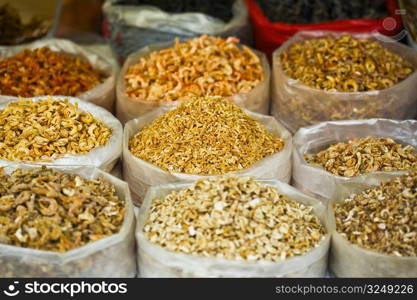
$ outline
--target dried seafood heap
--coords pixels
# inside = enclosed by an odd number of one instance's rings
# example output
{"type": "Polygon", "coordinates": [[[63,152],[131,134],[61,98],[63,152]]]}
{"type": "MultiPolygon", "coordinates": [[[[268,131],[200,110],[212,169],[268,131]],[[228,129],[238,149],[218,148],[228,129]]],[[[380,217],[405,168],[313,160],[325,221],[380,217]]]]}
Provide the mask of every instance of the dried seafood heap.
{"type": "Polygon", "coordinates": [[[15,161],[51,161],[61,157],[67,154],[85,154],[98,147],[106,144],[112,134],[111,130],[100,121],[95,119],[91,113],[79,110],[77,104],[70,103],[67,99],[61,100],[53,100],[51,97],[36,101],[19,99],[19,101],[9,103],[4,109],[0,110],[0,159],[15,161]]]}
{"type": "Polygon", "coordinates": [[[369,137],[350,140],[347,143],[343,142],[332,145],[326,149],[316,154],[305,154],[304,158],[309,163],[323,168],[327,171],[339,176],[352,177],[366,173],[376,171],[408,170],[413,168],[417,168],[417,152],[411,145],[403,146],[397,143],[392,138],[382,138],[369,137]]]}
{"type": "Polygon", "coordinates": [[[153,202],[146,222],[143,229],[146,237],[150,242],[157,244],[171,251],[193,254],[200,256],[252,261],[261,260],[279,262],[288,258],[304,254],[316,247],[324,238],[325,230],[317,216],[312,213],[312,209],[289,199],[274,188],[248,178],[226,177],[219,177],[197,181],[192,186],[181,190],[172,192],[162,199],[157,199],[153,202]]]}
{"type": "Polygon", "coordinates": [[[238,47],[239,40],[235,38],[225,39],[203,35],[180,44],[178,38],[173,47],[152,52],[149,56],[141,58],[138,63],[129,67],[125,75],[126,94],[130,97],[148,101],[173,101],[198,96],[214,95],[219,96],[229,96],[240,93],[248,93],[265,78],[259,57],[246,46],[238,47]]]}
{"type": "Polygon", "coordinates": [[[181,0],[177,1],[169,0],[117,0],[116,5],[149,5],[154,6],[166,12],[177,14],[178,13],[200,13],[212,16],[213,17],[218,18],[225,22],[229,22],[233,16],[233,12],[232,7],[236,0],[213,0],[209,1],[205,0],[181,0]]]}
{"type": "Polygon", "coordinates": [[[159,117],[132,137],[129,142],[129,149],[134,156],[147,161],[169,172],[206,175],[221,174],[244,169],[265,157],[273,154],[283,149],[284,145],[283,140],[268,133],[263,125],[251,117],[234,104],[226,99],[219,97],[205,97],[192,99],[181,103],[179,107],[164,114],[159,117]]]}
{"type": "Polygon", "coordinates": [[[85,179],[77,175],[58,172],[44,168],[26,171],[18,169],[10,175],[1,170],[0,175],[0,243],[21,247],[60,252],[65,252],[119,232],[124,219],[125,203],[117,197],[115,187],[102,179],[92,180],[85,179]]]}
{"type": "Polygon", "coordinates": [[[417,170],[414,170],[393,180],[381,183],[378,187],[370,188],[357,195],[353,195],[343,202],[335,205],[337,231],[352,243],[364,248],[377,251],[383,253],[398,256],[417,256],[417,220],[416,216],[417,208],[417,170]]]}
{"type": "Polygon", "coordinates": [[[293,44],[289,49],[281,53],[280,59],[284,72],[291,78],[296,79],[309,86],[320,89],[329,91],[350,92],[357,92],[379,90],[388,88],[405,79],[414,71],[414,67],[407,61],[397,54],[390,51],[377,42],[366,39],[358,39],[349,35],[345,35],[337,38],[331,37],[307,40],[300,43],[293,44]]]}
{"type": "Polygon", "coordinates": [[[335,20],[358,19],[376,19],[386,17],[388,13],[385,0],[351,0],[347,1],[339,0],[323,0],[319,1],[309,0],[256,0],[266,17],[272,22],[281,22],[293,24],[312,24],[335,20]]]}
{"type": "Polygon", "coordinates": [[[26,97],[30,97],[46,95],[55,95],[76,96],[93,88],[102,82],[105,76],[99,72],[93,69],[92,65],[78,57],[74,57],[68,54],[53,51],[46,47],[33,50],[26,49],[15,56],[0,60],[0,94],[4,95],[26,97]]]}

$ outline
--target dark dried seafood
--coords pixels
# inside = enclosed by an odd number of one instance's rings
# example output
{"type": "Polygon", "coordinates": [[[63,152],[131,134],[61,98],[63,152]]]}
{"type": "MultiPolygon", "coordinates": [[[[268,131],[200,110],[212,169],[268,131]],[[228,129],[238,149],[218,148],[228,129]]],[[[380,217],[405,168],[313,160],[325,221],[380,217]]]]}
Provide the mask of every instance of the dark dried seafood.
{"type": "Polygon", "coordinates": [[[385,0],[351,0],[347,1],[339,0],[322,0],[318,1],[314,0],[256,0],[263,12],[271,22],[279,22],[295,24],[305,24],[318,23],[327,21],[349,19],[371,19],[386,17],[388,13],[385,0]]]}
{"type": "Polygon", "coordinates": [[[203,0],[119,0],[115,3],[118,5],[150,5],[155,6],[164,11],[171,13],[185,13],[190,12],[201,13],[216,17],[224,21],[224,22],[228,22],[233,16],[232,11],[232,6],[235,0],[209,0],[211,1],[203,0]]]}
{"type": "Polygon", "coordinates": [[[23,22],[21,17],[18,12],[13,6],[8,3],[0,6],[0,45],[12,45],[24,42],[27,42],[34,39],[39,38],[47,34],[51,26],[51,22],[43,20],[36,16],[32,17],[30,21],[26,23],[23,22]]]}

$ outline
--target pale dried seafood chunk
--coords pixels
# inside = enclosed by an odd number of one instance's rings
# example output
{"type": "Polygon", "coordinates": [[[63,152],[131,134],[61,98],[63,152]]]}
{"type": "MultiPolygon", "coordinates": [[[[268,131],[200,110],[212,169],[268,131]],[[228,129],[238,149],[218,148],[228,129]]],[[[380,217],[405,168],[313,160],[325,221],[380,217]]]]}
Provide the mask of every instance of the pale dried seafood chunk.
{"type": "Polygon", "coordinates": [[[18,169],[11,174],[6,174],[1,168],[0,179],[0,243],[21,247],[60,252],[65,252],[111,235],[118,233],[123,223],[126,203],[118,198],[114,186],[101,178],[94,180],[85,179],[75,174],[59,172],[43,167],[42,168],[26,171],[18,169]]]}
{"type": "Polygon", "coordinates": [[[170,251],[185,253],[199,256],[223,258],[233,260],[260,261],[258,260],[279,262],[291,257],[303,255],[317,246],[324,238],[326,230],[317,216],[312,213],[312,208],[288,199],[286,195],[279,193],[276,188],[257,182],[250,178],[224,177],[198,180],[191,186],[178,191],[174,191],[163,198],[155,199],[152,203],[143,231],[148,240],[170,251]]]}
{"type": "Polygon", "coordinates": [[[326,149],[315,154],[304,154],[305,160],[309,163],[323,168],[327,171],[339,176],[352,177],[366,173],[376,171],[384,171],[407,170],[417,167],[417,153],[415,148],[410,145],[404,146],[395,142],[392,138],[369,137],[353,139],[347,142],[342,142],[332,145],[326,149]]]}
{"type": "Polygon", "coordinates": [[[0,159],[15,161],[27,161],[31,162],[46,161],[51,161],[69,154],[85,154],[98,147],[105,145],[110,138],[112,133],[111,129],[98,120],[96,120],[92,114],[78,109],[77,103],[73,104],[66,99],[55,100],[51,98],[47,98],[35,101],[21,99],[18,101],[9,103],[4,109],[0,110],[0,159]]]}
{"type": "Polygon", "coordinates": [[[169,172],[205,175],[224,174],[228,172],[245,169],[265,157],[282,150],[284,146],[284,141],[267,132],[264,126],[259,122],[251,117],[230,101],[220,97],[201,97],[184,101],[177,108],[162,115],[131,138],[129,142],[129,149],[134,156],[147,161],[169,172]]]}
{"type": "Polygon", "coordinates": [[[335,212],[337,231],[350,242],[361,247],[371,250],[400,257],[405,256],[417,257],[417,170],[413,170],[406,174],[389,181],[383,182],[377,187],[370,188],[357,195],[352,195],[343,202],[335,205],[335,212]]]}
{"type": "Polygon", "coordinates": [[[328,37],[316,39],[311,39],[291,45],[288,50],[281,53],[280,58],[283,69],[286,75],[303,83],[309,86],[327,91],[356,92],[378,90],[388,88],[403,80],[413,73],[414,69],[410,62],[407,61],[399,55],[390,51],[377,42],[372,40],[355,38],[349,35],[344,35],[339,37],[328,37]]]}
{"type": "Polygon", "coordinates": [[[149,55],[140,59],[138,63],[129,67],[124,76],[126,88],[126,95],[133,98],[149,101],[175,101],[197,96],[215,95],[220,96],[230,96],[241,93],[248,93],[265,78],[260,58],[246,46],[239,47],[237,38],[230,37],[226,39],[205,35],[180,43],[177,38],[173,47],[153,52],[149,55]]]}

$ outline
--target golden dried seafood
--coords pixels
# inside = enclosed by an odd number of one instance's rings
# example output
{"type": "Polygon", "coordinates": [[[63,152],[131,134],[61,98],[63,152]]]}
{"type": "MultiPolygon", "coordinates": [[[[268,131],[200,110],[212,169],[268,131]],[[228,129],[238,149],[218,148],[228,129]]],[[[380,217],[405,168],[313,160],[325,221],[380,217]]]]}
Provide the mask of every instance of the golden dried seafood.
{"type": "Polygon", "coordinates": [[[339,233],[352,243],[361,247],[387,254],[398,256],[417,256],[417,220],[416,216],[417,208],[417,170],[413,170],[406,174],[390,181],[382,182],[379,186],[368,189],[357,195],[353,195],[341,203],[335,204],[335,210],[337,230],[339,233]]]}
{"type": "Polygon", "coordinates": [[[175,109],[160,116],[130,139],[129,144],[129,149],[133,155],[172,173],[181,173],[207,175],[220,174],[244,169],[265,157],[273,154],[283,149],[284,145],[283,140],[269,133],[261,123],[251,117],[234,104],[226,99],[219,97],[200,97],[183,102],[175,109]]]}
{"type": "Polygon", "coordinates": [[[253,261],[262,260],[279,262],[291,257],[302,255],[316,247],[324,238],[326,232],[318,217],[312,213],[312,208],[288,199],[286,195],[280,193],[274,188],[248,178],[226,177],[218,177],[199,180],[190,187],[177,191],[173,191],[165,197],[153,201],[143,230],[146,237],[150,242],[160,245],[170,251],[179,252],[201,256],[253,261]]]}
{"type": "Polygon", "coordinates": [[[201,36],[181,43],[177,39],[173,47],[152,52],[149,56],[141,58],[138,63],[129,67],[124,77],[127,96],[148,101],[173,101],[194,96],[204,96],[208,95],[225,96],[241,93],[248,93],[265,78],[259,57],[246,46],[239,47],[237,38],[224,39],[205,35],[201,36]]]}
{"type": "Polygon", "coordinates": [[[26,171],[18,169],[8,176],[1,168],[0,179],[0,243],[21,247],[60,252],[64,252],[117,233],[120,229],[124,219],[125,203],[117,197],[114,186],[100,178],[96,180],[89,180],[73,174],[58,172],[42,167],[42,168],[26,171]]]}
{"type": "Polygon", "coordinates": [[[291,78],[296,79],[309,86],[320,89],[329,91],[352,92],[370,91],[388,88],[403,80],[409,76],[414,70],[413,66],[407,61],[399,55],[390,51],[377,42],[366,39],[358,39],[348,35],[344,35],[339,37],[328,37],[316,39],[311,39],[298,43],[293,44],[289,49],[281,53],[280,59],[284,72],[291,78]]]}
{"type": "Polygon", "coordinates": [[[26,49],[14,56],[0,60],[0,94],[5,95],[25,97],[30,97],[46,95],[54,95],[77,96],[84,92],[90,90],[102,82],[105,76],[94,69],[90,63],[72,55],[53,51],[47,47],[43,47],[32,50],[26,49]]]}
{"type": "Polygon", "coordinates": [[[413,168],[417,168],[417,154],[416,150],[413,146],[409,145],[404,146],[397,143],[391,138],[367,137],[354,139],[347,142],[342,142],[332,145],[326,149],[315,154],[305,154],[304,158],[309,163],[323,168],[327,171],[339,176],[352,177],[366,173],[376,171],[408,170],[413,168]]]}
{"type": "Polygon", "coordinates": [[[15,161],[51,161],[61,157],[67,154],[85,154],[98,147],[106,144],[112,134],[111,130],[100,121],[95,119],[91,113],[82,111],[78,109],[78,105],[70,103],[67,99],[57,100],[51,98],[47,98],[35,101],[21,99],[18,101],[9,103],[4,109],[0,110],[0,159],[15,161]]]}

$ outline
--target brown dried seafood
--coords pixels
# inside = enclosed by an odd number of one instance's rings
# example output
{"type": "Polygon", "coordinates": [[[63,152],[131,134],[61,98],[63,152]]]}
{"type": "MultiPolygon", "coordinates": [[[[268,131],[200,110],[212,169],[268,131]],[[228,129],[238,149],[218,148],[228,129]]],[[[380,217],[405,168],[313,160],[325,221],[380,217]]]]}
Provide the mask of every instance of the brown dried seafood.
{"type": "Polygon", "coordinates": [[[50,251],[63,252],[82,246],[90,242],[95,241],[118,232],[123,222],[125,207],[124,201],[118,199],[113,185],[100,178],[96,180],[89,180],[73,174],[58,172],[42,167],[42,168],[26,171],[18,169],[10,175],[1,170],[0,177],[0,243],[16,246],[50,251]]]}
{"type": "Polygon", "coordinates": [[[352,92],[379,90],[390,87],[403,80],[411,74],[414,70],[413,66],[407,61],[397,54],[390,51],[377,42],[366,39],[358,39],[348,35],[344,35],[339,37],[329,37],[317,39],[311,39],[298,43],[294,44],[287,50],[281,53],[280,59],[284,71],[291,78],[296,79],[309,86],[320,89],[329,91],[352,92]]]}
{"type": "Polygon", "coordinates": [[[180,43],[177,38],[173,47],[153,52],[148,56],[140,59],[138,63],[129,67],[125,75],[126,94],[130,97],[150,101],[173,101],[198,96],[214,95],[219,96],[229,96],[240,93],[248,93],[265,78],[259,57],[246,46],[238,47],[239,39],[230,37],[225,40],[221,38],[204,35],[180,43]]]}
{"type": "Polygon", "coordinates": [[[53,51],[47,47],[43,47],[32,50],[26,49],[14,56],[5,58],[0,60],[0,95],[6,95],[24,97],[30,97],[48,95],[54,95],[77,96],[82,93],[90,90],[102,82],[105,76],[93,68],[89,62],[85,61],[79,57],[73,57],[72,55],[53,51]]]}
{"type": "Polygon", "coordinates": [[[51,161],[68,154],[85,154],[97,147],[105,145],[112,133],[110,129],[104,125],[101,121],[95,119],[91,113],[78,110],[77,104],[70,103],[67,99],[59,100],[54,100],[51,98],[47,98],[35,101],[21,99],[18,101],[9,103],[4,109],[0,110],[0,159],[15,161],[51,161]]]}
{"type": "Polygon", "coordinates": [[[354,195],[342,202],[335,205],[335,210],[337,229],[338,232],[352,243],[364,248],[396,256],[417,256],[417,170],[413,170],[406,174],[390,181],[383,182],[377,187],[371,188],[364,191],[360,194],[354,195]]]}
{"type": "Polygon", "coordinates": [[[129,149],[133,155],[172,173],[176,172],[180,173],[206,175],[222,174],[247,168],[264,157],[271,155],[283,149],[285,141],[267,132],[263,125],[251,117],[234,104],[226,99],[219,97],[200,97],[183,102],[175,109],[163,114],[131,138],[129,142],[129,149]]]}
{"type": "Polygon", "coordinates": [[[146,237],[150,242],[160,245],[170,251],[179,252],[201,256],[253,261],[262,260],[279,262],[291,257],[302,255],[316,247],[324,239],[325,229],[316,215],[312,214],[312,209],[294,201],[289,200],[286,195],[281,194],[274,188],[248,178],[226,177],[217,177],[209,179],[201,179],[188,188],[172,192],[162,199],[157,199],[153,201],[148,217],[143,229],[146,237]]]}
{"type": "Polygon", "coordinates": [[[332,145],[326,149],[315,154],[305,154],[304,157],[308,163],[319,166],[336,175],[347,177],[354,177],[368,172],[379,171],[409,170],[413,168],[417,168],[417,153],[415,148],[410,145],[404,146],[397,143],[391,138],[368,137],[364,138],[359,138],[351,140],[346,143],[342,142],[332,145]]]}

